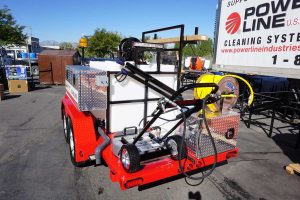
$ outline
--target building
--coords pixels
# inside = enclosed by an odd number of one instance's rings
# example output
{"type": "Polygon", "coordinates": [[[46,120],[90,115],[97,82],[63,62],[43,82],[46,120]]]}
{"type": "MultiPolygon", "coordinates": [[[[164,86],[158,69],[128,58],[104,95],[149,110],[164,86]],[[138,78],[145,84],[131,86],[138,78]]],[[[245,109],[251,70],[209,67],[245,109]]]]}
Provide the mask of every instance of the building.
{"type": "MultiPolygon", "coordinates": [[[[35,55],[41,52],[41,48],[39,44],[39,38],[34,37],[30,37],[26,40],[26,44],[28,45],[21,46],[13,45],[14,44],[5,47],[8,57],[9,55],[13,60],[17,61],[27,59],[25,58],[29,55],[25,53],[35,53],[31,55],[35,55]]],[[[34,60],[36,56],[33,56],[32,59],[34,60]]]]}
{"type": "Polygon", "coordinates": [[[60,48],[60,46],[56,45],[45,45],[41,46],[41,48],[42,52],[44,50],[59,50],[60,48]]]}
{"type": "Polygon", "coordinates": [[[12,60],[8,55],[7,57],[7,53],[6,50],[2,47],[0,47],[0,68],[6,66],[6,65],[10,65],[12,64],[12,60]]]}

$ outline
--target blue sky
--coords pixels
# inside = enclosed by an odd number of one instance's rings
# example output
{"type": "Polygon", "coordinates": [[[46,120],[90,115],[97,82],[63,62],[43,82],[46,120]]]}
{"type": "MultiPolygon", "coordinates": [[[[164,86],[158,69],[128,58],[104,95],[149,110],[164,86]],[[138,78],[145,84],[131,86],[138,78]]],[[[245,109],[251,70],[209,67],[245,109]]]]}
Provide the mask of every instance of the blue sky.
{"type": "Polygon", "coordinates": [[[150,0],[146,1],[140,0],[50,0],[1,0],[0,7],[6,5],[10,8],[12,13],[19,24],[31,27],[31,32],[29,28],[24,29],[26,33],[32,32],[33,36],[40,38],[40,41],[49,40],[55,40],[59,42],[65,41],[72,42],[78,42],[79,38],[84,34],[88,35],[92,34],[96,28],[105,28],[110,31],[115,31],[121,33],[123,37],[134,36],[140,38],[143,31],[181,24],[185,24],[185,34],[193,34],[195,25],[199,27],[200,33],[212,37],[214,29],[215,11],[217,0],[183,0],[179,1],[173,0],[150,0]]]}

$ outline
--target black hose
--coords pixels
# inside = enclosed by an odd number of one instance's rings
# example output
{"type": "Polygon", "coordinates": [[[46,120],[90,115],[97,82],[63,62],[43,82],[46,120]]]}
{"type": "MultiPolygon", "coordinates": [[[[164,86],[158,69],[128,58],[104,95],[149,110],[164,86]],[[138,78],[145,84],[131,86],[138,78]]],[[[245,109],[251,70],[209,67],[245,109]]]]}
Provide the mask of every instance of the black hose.
{"type": "Polygon", "coordinates": [[[189,175],[185,172],[181,162],[181,153],[183,150],[184,143],[186,131],[186,117],[184,112],[182,110],[183,122],[184,125],[183,134],[182,138],[183,137],[180,148],[180,152],[178,153],[179,163],[180,170],[184,176],[190,179],[195,180],[202,180],[209,176],[214,170],[216,166],[217,162],[217,150],[216,145],[212,136],[211,132],[209,128],[204,109],[206,100],[210,97],[209,96],[208,94],[203,100],[202,107],[202,113],[204,122],[210,139],[213,147],[214,153],[214,163],[212,167],[209,172],[200,177],[193,177],[189,175]]]}

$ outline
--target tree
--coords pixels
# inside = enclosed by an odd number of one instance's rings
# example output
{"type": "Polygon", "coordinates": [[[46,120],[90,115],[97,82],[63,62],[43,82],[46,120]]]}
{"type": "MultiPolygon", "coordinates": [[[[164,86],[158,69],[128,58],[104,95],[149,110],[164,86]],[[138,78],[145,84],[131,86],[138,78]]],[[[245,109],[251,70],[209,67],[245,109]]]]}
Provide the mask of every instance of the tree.
{"type": "Polygon", "coordinates": [[[117,51],[119,43],[120,43],[121,39],[121,35],[115,32],[106,31],[108,30],[102,28],[102,29],[97,28],[94,33],[92,37],[90,37],[88,44],[87,51],[87,55],[91,56],[104,57],[109,54],[115,51],[117,51]]]}
{"type": "Polygon", "coordinates": [[[73,43],[67,42],[61,42],[59,46],[61,48],[59,49],[66,50],[70,50],[74,49],[74,48],[72,44],[73,43]]]}
{"type": "MultiPolygon", "coordinates": [[[[196,56],[210,58],[213,56],[213,42],[211,38],[210,38],[206,41],[201,41],[196,44],[191,44],[184,47],[183,52],[183,56],[185,57],[192,56],[196,56]]],[[[178,48],[179,46],[179,44],[177,44],[176,43],[175,48],[178,48]]]]}
{"type": "Polygon", "coordinates": [[[199,56],[202,57],[206,57],[211,58],[213,54],[213,42],[211,38],[210,38],[206,41],[202,41],[198,47],[199,56]]]}
{"type": "Polygon", "coordinates": [[[1,46],[14,44],[19,45],[21,45],[25,44],[25,41],[27,37],[23,32],[25,26],[22,26],[18,25],[14,19],[14,18],[10,12],[10,8],[9,10],[5,5],[4,8],[0,9],[0,44],[1,46]]]}

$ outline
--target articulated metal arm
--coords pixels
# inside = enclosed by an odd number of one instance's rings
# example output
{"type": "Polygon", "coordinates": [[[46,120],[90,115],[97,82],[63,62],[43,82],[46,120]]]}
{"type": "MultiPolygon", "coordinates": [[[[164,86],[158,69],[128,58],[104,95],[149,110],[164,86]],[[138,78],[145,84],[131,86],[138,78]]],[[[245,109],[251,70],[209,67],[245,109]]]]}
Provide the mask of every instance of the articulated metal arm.
{"type": "MultiPolygon", "coordinates": [[[[165,84],[148,74],[129,63],[126,63],[125,67],[129,70],[131,71],[129,72],[123,69],[120,73],[116,75],[116,78],[121,75],[122,76],[126,76],[121,78],[123,81],[127,75],[131,77],[141,83],[147,86],[162,95],[166,98],[168,98],[168,101],[172,101],[173,102],[177,98],[184,92],[188,90],[200,87],[212,87],[215,89],[210,93],[215,93],[217,92],[219,88],[217,84],[213,83],[199,83],[187,85],[181,88],[177,91],[174,90],[165,84]]],[[[134,140],[132,144],[135,144],[151,126],[160,116],[160,115],[164,113],[163,109],[162,109],[159,105],[154,113],[152,118],[146,125],[134,140]]],[[[199,111],[199,105],[193,105],[197,108],[188,112],[189,117],[192,113],[199,111]]],[[[172,132],[177,128],[173,128],[169,131],[168,135],[172,132]]],[[[174,126],[178,127],[182,122],[182,120],[181,119],[181,123],[178,123],[174,126]]]]}
{"type": "Polygon", "coordinates": [[[167,85],[158,80],[152,76],[146,73],[140,69],[129,63],[126,63],[125,67],[131,71],[134,75],[138,75],[148,81],[148,83],[153,85],[161,90],[170,94],[176,93],[175,92],[175,90],[171,88],[167,85]]]}
{"type": "MultiPolygon", "coordinates": [[[[160,116],[162,113],[163,115],[163,110],[162,108],[158,106],[157,109],[157,111],[152,118],[146,125],[134,140],[133,143],[133,144],[137,144],[136,143],[151,126],[160,116]]],[[[192,84],[190,85],[186,85],[188,86],[180,89],[176,92],[172,96],[171,100],[175,100],[174,99],[183,92],[187,90],[192,89],[196,87],[214,87],[214,85],[216,85],[214,92],[215,92],[218,90],[218,86],[215,84],[192,84]]],[[[193,105],[196,106],[192,109],[187,111],[186,117],[188,117],[201,109],[202,103],[199,103],[197,100],[197,105],[193,105]]],[[[181,116],[177,119],[181,119],[166,135],[164,138],[171,134],[183,121],[182,118],[183,116],[181,116]]],[[[201,101],[203,100],[198,100],[201,101]]]]}

